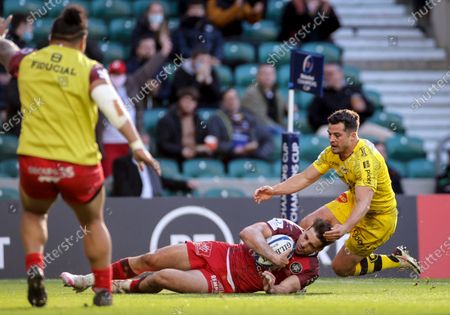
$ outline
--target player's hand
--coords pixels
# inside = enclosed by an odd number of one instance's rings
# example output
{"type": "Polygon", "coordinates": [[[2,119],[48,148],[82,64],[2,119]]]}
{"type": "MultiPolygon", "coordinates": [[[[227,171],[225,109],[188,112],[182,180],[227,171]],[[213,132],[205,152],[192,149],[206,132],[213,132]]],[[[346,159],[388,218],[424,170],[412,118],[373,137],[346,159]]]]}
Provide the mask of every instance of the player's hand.
{"type": "Polygon", "coordinates": [[[254,201],[259,204],[264,201],[271,199],[274,194],[274,190],[271,186],[265,185],[267,186],[263,186],[257,189],[256,190],[253,197],[254,201]]]}
{"type": "Polygon", "coordinates": [[[138,163],[140,170],[143,171],[145,166],[145,164],[150,166],[156,171],[158,175],[161,175],[161,170],[159,162],[145,149],[138,149],[133,151],[133,156],[134,158],[138,163]]]}
{"type": "Polygon", "coordinates": [[[270,271],[265,271],[262,273],[263,281],[263,287],[265,292],[267,293],[271,293],[271,291],[273,288],[274,287],[276,278],[275,277],[270,271]]]}
{"type": "Polygon", "coordinates": [[[348,233],[348,230],[346,226],[340,224],[335,224],[331,229],[331,230],[324,233],[324,236],[327,241],[335,241],[337,240],[347,233],[348,233]]]}
{"type": "Polygon", "coordinates": [[[269,260],[272,261],[273,265],[271,268],[273,270],[277,270],[281,269],[285,267],[289,264],[289,260],[288,256],[290,255],[290,252],[288,251],[284,253],[280,255],[281,254],[276,254],[276,256],[269,260]]]}
{"type": "Polygon", "coordinates": [[[9,25],[12,19],[12,15],[9,15],[7,18],[7,19],[0,17],[0,39],[6,38],[5,37],[8,31],[9,25]]]}

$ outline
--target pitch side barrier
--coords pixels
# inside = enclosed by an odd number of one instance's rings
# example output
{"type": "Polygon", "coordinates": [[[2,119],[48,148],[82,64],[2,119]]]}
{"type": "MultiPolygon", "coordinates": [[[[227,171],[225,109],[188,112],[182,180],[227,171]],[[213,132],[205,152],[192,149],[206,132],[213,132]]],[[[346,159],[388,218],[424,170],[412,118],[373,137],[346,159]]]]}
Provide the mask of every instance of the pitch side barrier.
{"type": "MultiPolygon", "coordinates": [[[[216,240],[239,243],[239,232],[246,226],[255,222],[268,220],[279,215],[279,199],[275,198],[260,205],[255,204],[250,198],[223,199],[175,197],[146,200],[135,198],[111,198],[107,199],[104,215],[113,240],[113,260],[123,257],[136,255],[168,245],[191,240],[195,241],[216,240]]],[[[414,256],[419,256],[418,249],[422,249],[419,258],[431,260],[425,274],[434,277],[448,277],[449,255],[446,241],[450,234],[449,218],[450,214],[450,197],[432,196],[398,196],[399,214],[398,229],[390,241],[381,248],[380,252],[388,253],[398,245],[406,245],[414,256]],[[421,221],[418,226],[418,213],[421,221]],[[421,237],[418,241],[418,230],[421,237]]],[[[89,230],[78,225],[75,216],[68,207],[59,200],[52,208],[49,218],[49,239],[45,249],[46,276],[51,278],[56,277],[63,271],[78,273],[90,272],[89,265],[83,254],[83,239],[89,230]]],[[[0,201],[0,278],[24,278],[24,256],[19,231],[19,223],[22,210],[19,202],[0,201]]],[[[340,247],[345,241],[341,240],[320,252],[321,276],[332,276],[331,261],[340,247]]],[[[300,218],[327,202],[331,198],[305,197],[301,201],[299,211],[300,218]]],[[[378,277],[410,277],[409,272],[390,271],[378,274],[378,277]]]]}

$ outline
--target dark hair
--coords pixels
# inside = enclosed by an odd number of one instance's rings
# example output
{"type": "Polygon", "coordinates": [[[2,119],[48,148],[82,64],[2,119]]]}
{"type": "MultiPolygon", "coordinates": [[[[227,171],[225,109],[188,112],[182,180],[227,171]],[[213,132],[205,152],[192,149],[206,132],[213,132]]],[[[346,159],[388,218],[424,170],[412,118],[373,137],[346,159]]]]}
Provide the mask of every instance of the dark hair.
{"type": "Polygon", "coordinates": [[[196,46],[192,49],[192,58],[196,58],[198,55],[207,54],[209,55],[210,54],[208,49],[203,45],[200,44],[196,46]]]}
{"type": "Polygon", "coordinates": [[[328,123],[334,125],[339,123],[343,123],[345,127],[345,131],[357,131],[359,127],[360,121],[359,115],[355,111],[346,109],[341,109],[343,110],[338,110],[328,117],[328,123]]]}
{"type": "Polygon", "coordinates": [[[328,245],[332,243],[332,241],[327,241],[324,236],[324,233],[331,230],[331,223],[327,220],[322,219],[317,217],[314,221],[313,225],[311,227],[315,230],[317,238],[320,240],[323,245],[324,246],[328,245]]]}
{"type": "Polygon", "coordinates": [[[179,100],[183,97],[187,95],[191,96],[193,99],[197,101],[199,97],[199,93],[197,89],[196,88],[191,86],[187,86],[179,89],[176,94],[177,98],[177,100],[179,100]]]}
{"type": "Polygon", "coordinates": [[[71,5],[66,7],[59,17],[54,21],[51,32],[51,39],[57,39],[69,41],[77,41],[84,37],[83,36],[87,35],[87,18],[84,10],[82,6],[76,5],[71,5]]]}
{"type": "Polygon", "coordinates": [[[22,13],[14,13],[13,16],[11,23],[11,31],[14,32],[21,24],[26,23],[28,22],[27,17],[28,16],[22,13]]]}
{"type": "Polygon", "coordinates": [[[203,0],[192,0],[190,1],[189,2],[187,6],[188,6],[188,7],[192,5],[203,5],[201,6],[205,7],[205,1],[203,0]]]}

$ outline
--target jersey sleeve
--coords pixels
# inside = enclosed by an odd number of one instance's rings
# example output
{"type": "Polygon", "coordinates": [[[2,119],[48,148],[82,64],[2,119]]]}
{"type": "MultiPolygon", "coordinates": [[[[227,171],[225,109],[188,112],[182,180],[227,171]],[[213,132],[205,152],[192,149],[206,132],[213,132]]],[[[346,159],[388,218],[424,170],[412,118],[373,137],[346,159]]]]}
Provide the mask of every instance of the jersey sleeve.
{"type": "Polygon", "coordinates": [[[330,166],[328,157],[330,148],[328,147],[322,151],[317,158],[313,163],[313,166],[320,172],[318,173],[325,174],[330,168],[330,166]]]}
{"type": "Polygon", "coordinates": [[[21,50],[17,52],[12,56],[8,66],[8,70],[11,75],[12,76],[16,78],[17,78],[20,64],[24,57],[33,52],[35,50],[27,48],[21,50]]]}
{"type": "Polygon", "coordinates": [[[96,63],[92,68],[90,72],[89,81],[91,88],[93,83],[98,80],[104,80],[108,82],[110,82],[108,70],[104,68],[102,64],[96,63]]]}
{"type": "Polygon", "coordinates": [[[368,148],[362,148],[362,153],[356,163],[355,168],[355,186],[370,187],[375,192],[377,187],[377,181],[379,168],[379,163],[376,159],[373,154],[365,152],[368,151],[368,148]]]}
{"type": "Polygon", "coordinates": [[[277,235],[281,234],[290,236],[292,239],[297,240],[300,235],[302,234],[302,230],[301,227],[294,223],[286,219],[277,218],[273,218],[272,220],[266,222],[272,232],[272,235],[277,235]]]}
{"type": "Polygon", "coordinates": [[[304,289],[307,286],[311,284],[318,278],[319,278],[319,273],[313,270],[308,270],[308,271],[298,274],[297,276],[300,282],[300,290],[304,289]]]}

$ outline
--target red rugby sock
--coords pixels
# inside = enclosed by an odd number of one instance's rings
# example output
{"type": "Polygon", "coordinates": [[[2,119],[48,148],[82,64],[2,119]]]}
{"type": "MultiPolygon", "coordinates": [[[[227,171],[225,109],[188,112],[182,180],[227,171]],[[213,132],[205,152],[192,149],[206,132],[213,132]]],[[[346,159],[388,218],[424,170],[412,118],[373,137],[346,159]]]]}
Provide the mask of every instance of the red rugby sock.
{"type": "Polygon", "coordinates": [[[112,266],[113,279],[122,280],[136,277],[137,275],[130,267],[128,258],[124,258],[113,263],[112,266]]]}
{"type": "Polygon", "coordinates": [[[25,265],[27,273],[28,271],[31,267],[32,266],[37,266],[43,270],[44,268],[44,261],[43,254],[41,253],[29,253],[31,254],[27,254],[25,258],[25,265]]]}
{"type": "Polygon", "coordinates": [[[92,274],[93,272],[95,280],[94,282],[93,291],[98,291],[95,289],[106,290],[110,292],[111,292],[112,288],[112,269],[111,266],[108,267],[104,269],[92,269],[92,274]]]}

